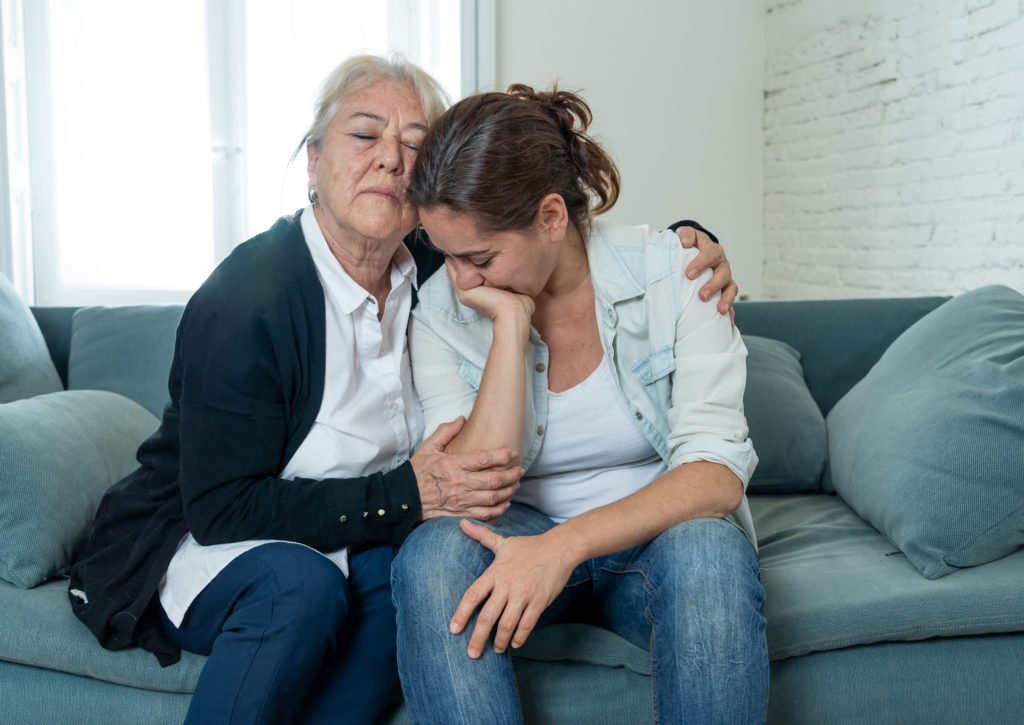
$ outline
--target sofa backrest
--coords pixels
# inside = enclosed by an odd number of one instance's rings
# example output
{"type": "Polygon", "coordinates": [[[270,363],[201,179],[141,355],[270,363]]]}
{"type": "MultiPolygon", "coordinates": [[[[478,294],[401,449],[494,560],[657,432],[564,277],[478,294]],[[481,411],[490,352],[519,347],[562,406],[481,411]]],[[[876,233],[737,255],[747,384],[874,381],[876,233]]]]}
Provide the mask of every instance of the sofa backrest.
{"type": "MultiPolygon", "coordinates": [[[[919,319],[946,301],[949,297],[737,302],[736,307],[736,323],[742,333],[782,340],[799,351],[808,388],[824,415],[859,380],[866,374],[893,340],[919,319]]],[[[57,369],[66,386],[74,314],[78,307],[37,307],[32,309],[42,331],[57,369]]],[[[175,331],[171,324],[175,316],[161,313],[161,307],[153,307],[153,319],[172,343],[175,331]]],[[[154,385],[166,390],[167,367],[160,365],[152,369],[154,385]]]]}
{"type": "Polygon", "coordinates": [[[180,305],[141,305],[109,307],[38,307],[33,311],[65,388],[103,390],[125,395],[160,418],[168,398],[168,380],[177,326],[184,308],[180,305]]]}
{"type": "Polygon", "coordinates": [[[844,394],[869,371],[896,337],[922,317],[949,299],[945,297],[737,302],[736,307],[736,324],[741,333],[777,339],[788,344],[800,352],[804,375],[810,391],[825,416],[844,394]]]}

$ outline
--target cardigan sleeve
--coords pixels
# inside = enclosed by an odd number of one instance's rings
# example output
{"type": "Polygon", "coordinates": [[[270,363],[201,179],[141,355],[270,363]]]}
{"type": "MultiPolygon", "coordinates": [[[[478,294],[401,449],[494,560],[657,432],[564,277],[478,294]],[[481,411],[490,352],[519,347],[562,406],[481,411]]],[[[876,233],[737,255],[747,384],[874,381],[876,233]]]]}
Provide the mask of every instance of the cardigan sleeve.
{"type": "Polygon", "coordinates": [[[298,284],[287,282],[293,267],[266,264],[233,265],[211,278],[189,304],[179,329],[171,385],[180,413],[179,484],[186,524],[200,545],[259,539],[279,539],[299,542],[324,551],[361,543],[399,545],[418,520],[421,511],[415,475],[408,461],[391,471],[356,478],[290,481],[277,476],[308,430],[318,410],[323,388],[323,292],[315,276],[297,274],[298,284]]]}
{"type": "Polygon", "coordinates": [[[668,229],[674,232],[675,231],[682,227],[688,227],[696,229],[707,234],[711,241],[717,244],[719,243],[717,236],[697,222],[693,220],[680,220],[670,225],[668,229]]]}

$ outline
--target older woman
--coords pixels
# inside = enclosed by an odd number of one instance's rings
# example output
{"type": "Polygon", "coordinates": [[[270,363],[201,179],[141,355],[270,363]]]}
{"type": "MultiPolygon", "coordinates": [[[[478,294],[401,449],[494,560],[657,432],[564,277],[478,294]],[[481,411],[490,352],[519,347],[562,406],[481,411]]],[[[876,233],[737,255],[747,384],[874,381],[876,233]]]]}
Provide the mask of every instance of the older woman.
{"type": "Polygon", "coordinates": [[[438,426],[424,442],[421,409],[411,383],[405,335],[416,282],[439,264],[427,246],[402,244],[418,220],[405,195],[408,176],[427,127],[443,110],[442,91],[425,72],[403,61],[362,56],[345,61],[324,83],[315,121],[300,145],[307,150],[310,206],[241,245],[216,269],[188,303],[179,327],[169,384],[170,398],[160,429],[139,450],[140,469],[110,489],[98,511],[90,538],[73,567],[69,594],[74,610],[107,648],[142,645],[166,665],[177,660],[181,648],[209,656],[188,710],[190,722],[375,721],[397,684],[394,614],[388,576],[395,550],[417,523],[439,516],[464,515],[490,521],[506,510],[522,472],[512,449],[497,447],[451,454],[444,449],[463,421],[438,426]]]}
{"type": "Polygon", "coordinates": [[[414,722],[517,723],[522,715],[508,648],[521,646],[538,624],[562,620],[596,621],[651,652],[656,719],[666,723],[758,723],[766,716],[768,665],[763,604],[752,522],[743,490],[757,462],[743,414],[746,350],[735,327],[699,300],[700,280],[690,280],[684,271],[692,258],[670,234],[594,221],[619,195],[616,165],[586,133],[591,114],[584,100],[571,93],[514,86],[506,92],[464,98],[436,122],[424,142],[408,190],[433,243],[447,255],[447,275],[439,272],[423,287],[410,332],[413,371],[428,427],[450,415],[469,416],[449,448],[510,447],[521,451],[526,474],[509,510],[490,524],[448,518],[427,522],[410,534],[395,561],[393,587],[398,613],[398,658],[403,690],[414,722]]]}

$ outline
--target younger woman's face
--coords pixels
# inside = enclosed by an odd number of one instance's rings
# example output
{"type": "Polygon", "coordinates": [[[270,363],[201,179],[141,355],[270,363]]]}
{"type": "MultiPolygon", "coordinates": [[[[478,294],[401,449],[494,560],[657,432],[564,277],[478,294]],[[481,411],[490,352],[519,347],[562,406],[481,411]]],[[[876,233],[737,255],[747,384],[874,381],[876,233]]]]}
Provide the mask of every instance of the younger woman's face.
{"type": "Polygon", "coordinates": [[[547,283],[555,264],[555,247],[538,230],[508,231],[484,236],[471,216],[454,214],[445,208],[419,209],[420,220],[432,243],[448,257],[453,267],[455,285],[464,291],[481,285],[503,289],[536,298],[547,283]]]}

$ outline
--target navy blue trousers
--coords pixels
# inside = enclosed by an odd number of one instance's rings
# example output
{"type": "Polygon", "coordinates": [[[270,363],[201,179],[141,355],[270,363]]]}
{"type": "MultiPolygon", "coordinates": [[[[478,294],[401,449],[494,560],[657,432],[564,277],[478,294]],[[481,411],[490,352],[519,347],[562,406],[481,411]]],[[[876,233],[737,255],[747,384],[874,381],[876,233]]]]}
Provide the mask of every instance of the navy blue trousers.
{"type": "Polygon", "coordinates": [[[189,609],[179,629],[164,616],[164,626],[171,638],[185,650],[209,656],[195,690],[185,723],[271,723],[314,722],[374,723],[389,706],[397,688],[395,615],[390,593],[390,567],[396,551],[391,545],[367,549],[350,556],[350,575],[347,580],[335,564],[307,547],[288,543],[274,543],[258,546],[235,559],[201,592],[189,609]]]}

